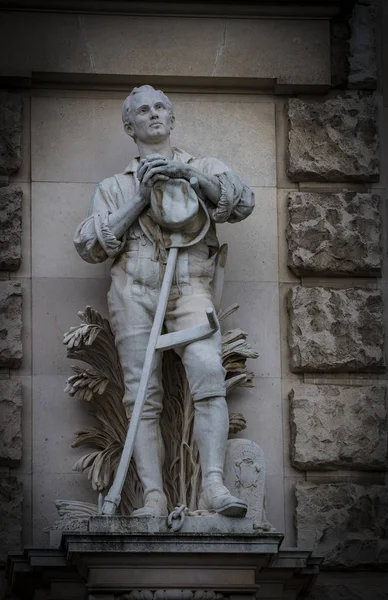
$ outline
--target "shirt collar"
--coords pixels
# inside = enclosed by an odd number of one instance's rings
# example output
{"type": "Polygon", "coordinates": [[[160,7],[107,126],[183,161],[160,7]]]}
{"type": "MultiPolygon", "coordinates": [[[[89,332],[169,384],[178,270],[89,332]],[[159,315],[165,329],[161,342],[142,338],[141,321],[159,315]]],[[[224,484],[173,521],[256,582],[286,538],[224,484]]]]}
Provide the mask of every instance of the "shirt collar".
{"type": "MultiPolygon", "coordinates": [[[[191,162],[195,158],[185,151],[181,149],[175,147],[172,148],[173,152],[173,160],[180,162],[187,163],[191,162]]],[[[134,157],[130,162],[126,169],[124,170],[124,174],[132,174],[137,172],[138,164],[139,166],[140,157],[134,157]]]]}

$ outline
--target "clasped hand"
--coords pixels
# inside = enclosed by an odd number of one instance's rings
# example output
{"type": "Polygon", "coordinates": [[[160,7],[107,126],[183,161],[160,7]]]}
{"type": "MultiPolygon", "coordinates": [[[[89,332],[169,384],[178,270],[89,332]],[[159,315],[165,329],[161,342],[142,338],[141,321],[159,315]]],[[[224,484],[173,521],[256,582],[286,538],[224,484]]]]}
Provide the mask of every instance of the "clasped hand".
{"type": "Polygon", "coordinates": [[[189,179],[190,177],[189,170],[187,165],[169,160],[162,156],[157,154],[147,156],[140,161],[137,171],[137,176],[140,182],[140,187],[143,194],[149,193],[155,182],[160,180],[165,181],[171,178],[180,178],[189,179]]]}

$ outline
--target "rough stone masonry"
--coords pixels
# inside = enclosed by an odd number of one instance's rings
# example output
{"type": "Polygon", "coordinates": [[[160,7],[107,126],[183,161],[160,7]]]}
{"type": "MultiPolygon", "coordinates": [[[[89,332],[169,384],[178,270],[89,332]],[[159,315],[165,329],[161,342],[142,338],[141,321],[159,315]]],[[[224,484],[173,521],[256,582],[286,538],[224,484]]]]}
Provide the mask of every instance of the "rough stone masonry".
{"type": "Polygon", "coordinates": [[[331,288],[294,286],[290,291],[288,297],[290,366],[293,372],[355,372],[380,371],[385,367],[384,344],[383,298],[381,291],[362,288],[335,289],[331,288]]]}
{"type": "Polygon", "coordinates": [[[288,221],[286,233],[288,248],[288,266],[298,276],[377,276],[381,274],[382,262],[380,202],[379,196],[375,194],[349,192],[333,193],[289,192],[288,197],[288,221]]]}
{"type": "Polygon", "coordinates": [[[372,386],[305,385],[293,388],[290,393],[291,461],[294,467],[304,470],[329,469],[337,469],[384,470],[387,466],[387,445],[388,439],[387,426],[386,387],[372,386]]]}
{"type": "Polygon", "coordinates": [[[288,175],[292,181],[301,182],[305,181],[354,182],[379,181],[378,135],[377,126],[377,109],[374,96],[369,93],[352,91],[325,100],[305,101],[295,97],[288,101],[289,136],[288,159],[288,175]]]}

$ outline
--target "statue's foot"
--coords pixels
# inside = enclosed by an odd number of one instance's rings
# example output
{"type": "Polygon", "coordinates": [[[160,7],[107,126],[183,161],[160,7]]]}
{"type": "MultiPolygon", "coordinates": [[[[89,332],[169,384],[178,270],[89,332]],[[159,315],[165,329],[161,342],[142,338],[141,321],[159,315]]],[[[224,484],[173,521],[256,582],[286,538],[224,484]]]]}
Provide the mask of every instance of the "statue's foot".
{"type": "Polygon", "coordinates": [[[205,487],[202,492],[198,507],[199,510],[214,510],[221,515],[229,517],[242,518],[246,515],[248,506],[245,502],[232,495],[224,485],[220,483],[212,483],[205,487]]]}
{"type": "Polygon", "coordinates": [[[132,512],[132,517],[164,517],[168,516],[167,503],[165,497],[161,497],[157,499],[153,498],[147,499],[144,506],[132,512]]]}

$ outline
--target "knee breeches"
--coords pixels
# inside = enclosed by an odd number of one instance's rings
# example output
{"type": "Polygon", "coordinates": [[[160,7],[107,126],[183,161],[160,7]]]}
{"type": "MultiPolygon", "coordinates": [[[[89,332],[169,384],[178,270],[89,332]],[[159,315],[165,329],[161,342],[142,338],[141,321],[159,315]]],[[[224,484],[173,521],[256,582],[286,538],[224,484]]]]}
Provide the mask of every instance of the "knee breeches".
{"type": "MultiPolygon", "coordinates": [[[[129,417],[136,398],[150,332],[154,317],[159,292],[145,289],[144,293],[136,295],[124,286],[119,289],[113,285],[108,297],[110,320],[124,376],[125,393],[123,401],[129,417]]],[[[221,352],[221,335],[218,331],[210,337],[175,349],[183,362],[193,399],[197,401],[208,397],[225,395],[225,371],[222,365],[221,352]]],[[[200,288],[187,295],[171,294],[167,307],[163,329],[168,333],[199,325],[206,322],[206,309],[213,307],[210,290],[200,288]]],[[[162,353],[157,351],[154,358],[146,401],[143,411],[143,418],[152,418],[159,417],[162,410],[163,391],[162,386],[162,353]]]]}

